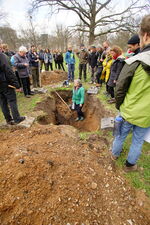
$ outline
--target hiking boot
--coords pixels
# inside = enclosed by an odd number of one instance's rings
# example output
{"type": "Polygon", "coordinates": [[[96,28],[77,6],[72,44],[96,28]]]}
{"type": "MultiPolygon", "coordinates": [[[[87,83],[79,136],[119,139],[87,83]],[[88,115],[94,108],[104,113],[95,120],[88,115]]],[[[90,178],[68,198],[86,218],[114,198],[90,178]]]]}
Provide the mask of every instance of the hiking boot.
{"type": "Polygon", "coordinates": [[[6,124],[11,125],[15,125],[15,122],[12,120],[6,122],[8,123],[6,124]]]}
{"type": "Polygon", "coordinates": [[[128,173],[128,172],[132,172],[137,171],[137,165],[136,164],[134,165],[129,167],[125,166],[124,169],[124,171],[128,173]]]}
{"type": "Polygon", "coordinates": [[[113,98],[107,101],[109,102],[107,103],[112,104],[116,102],[115,98],[113,98]]]}
{"type": "Polygon", "coordinates": [[[29,95],[25,95],[26,98],[31,98],[31,96],[29,95]]]}
{"type": "Polygon", "coordinates": [[[112,154],[111,155],[111,159],[114,161],[116,161],[118,158],[119,157],[112,154]]]}
{"type": "Polygon", "coordinates": [[[26,119],[25,117],[20,117],[16,122],[15,120],[15,124],[19,124],[20,123],[26,119]]]}
{"type": "Polygon", "coordinates": [[[78,120],[83,121],[84,119],[84,117],[82,117],[78,120]]]}
{"type": "Polygon", "coordinates": [[[76,122],[80,120],[80,118],[78,116],[75,120],[76,122]]]}

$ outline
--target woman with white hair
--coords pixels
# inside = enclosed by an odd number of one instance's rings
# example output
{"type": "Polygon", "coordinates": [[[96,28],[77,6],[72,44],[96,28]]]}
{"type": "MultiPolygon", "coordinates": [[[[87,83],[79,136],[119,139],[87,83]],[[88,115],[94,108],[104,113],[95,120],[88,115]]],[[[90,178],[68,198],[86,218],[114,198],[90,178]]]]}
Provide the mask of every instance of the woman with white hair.
{"type": "Polygon", "coordinates": [[[20,79],[22,84],[23,90],[25,97],[30,98],[32,94],[30,88],[29,71],[29,62],[26,56],[26,53],[27,51],[26,47],[22,46],[19,49],[19,51],[16,55],[15,53],[14,60],[14,65],[16,68],[18,72],[19,76],[20,79]]]}
{"type": "Polygon", "coordinates": [[[84,120],[84,115],[82,111],[82,108],[84,103],[84,99],[85,91],[83,87],[82,86],[81,80],[79,79],[78,79],[74,81],[74,87],[73,92],[72,101],[75,107],[74,108],[77,112],[78,118],[77,116],[76,121],[80,121],[84,120]]]}

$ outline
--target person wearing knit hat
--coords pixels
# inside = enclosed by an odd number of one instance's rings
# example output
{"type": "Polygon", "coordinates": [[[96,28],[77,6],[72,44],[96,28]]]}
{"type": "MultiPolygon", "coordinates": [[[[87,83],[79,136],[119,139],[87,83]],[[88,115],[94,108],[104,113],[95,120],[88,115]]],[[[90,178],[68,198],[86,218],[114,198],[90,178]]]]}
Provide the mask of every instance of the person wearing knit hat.
{"type": "Polygon", "coordinates": [[[138,54],[140,51],[140,39],[138,35],[136,34],[134,35],[129,39],[127,45],[128,43],[128,50],[129,50],[134,53],[134,55],[138,54]]]}

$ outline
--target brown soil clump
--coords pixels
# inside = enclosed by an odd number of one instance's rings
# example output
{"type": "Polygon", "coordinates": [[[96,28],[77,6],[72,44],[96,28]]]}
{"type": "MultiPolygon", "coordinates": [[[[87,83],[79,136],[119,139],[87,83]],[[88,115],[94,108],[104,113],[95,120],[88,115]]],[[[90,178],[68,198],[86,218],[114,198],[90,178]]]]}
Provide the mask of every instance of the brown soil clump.
{"type": "Polygon", "coordinates": [[[67,72],[58,70],[53,70],[55,71],[45,71],[41,73],[41,78],[42,86],[52,84],[57,83],[61,81],[63,81],[67,79],[67,72]]]}
{"type": "Polygon", "coordinates": [[[92,135],[86,140],[80,140],[76,129],[70,126],[60,125],[61,126],[51,125],[44,126],[37,124],[32,127],[33,128],[21,130],[1,132],[0,139],[1,146],[0,155],[0,224],[3,225],[67,225],[120,225],[150,225],[149,211],[143,212],[144,202],[138,202],[136,193],[134,189],[130,187],[110,159],[107,140],[103,137],[96,135],[92,135]]]}

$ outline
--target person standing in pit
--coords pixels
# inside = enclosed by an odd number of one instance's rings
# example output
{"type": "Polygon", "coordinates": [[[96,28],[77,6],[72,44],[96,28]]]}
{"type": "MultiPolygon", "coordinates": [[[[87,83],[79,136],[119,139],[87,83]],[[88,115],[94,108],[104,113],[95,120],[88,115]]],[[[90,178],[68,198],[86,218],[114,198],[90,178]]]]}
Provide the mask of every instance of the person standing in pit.
{"type": "Polygon", "coordinates": [[[84,119],[84,115],[82,111],[82,109],[84,102],[85,91],[83,87],[82,86],[81,80],[78,79],[74,81],[74,87],[73,92],[72,101],[74,105],[74,108],[77,112],[78,117],[77,117],[75,121],[83,121],[84,119]]]}

